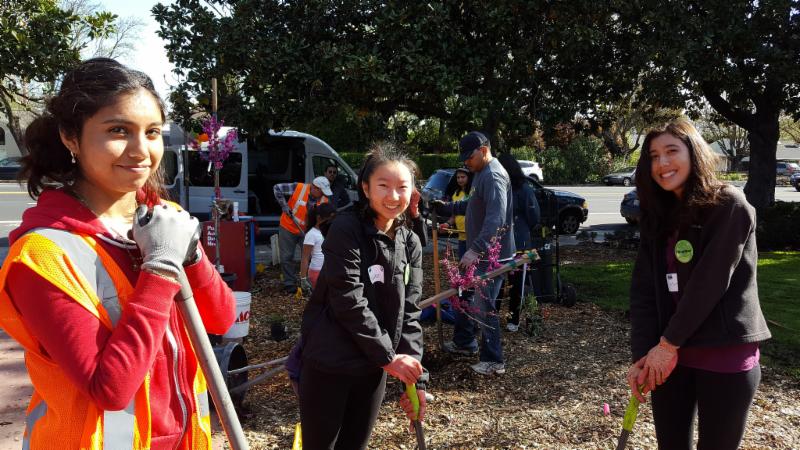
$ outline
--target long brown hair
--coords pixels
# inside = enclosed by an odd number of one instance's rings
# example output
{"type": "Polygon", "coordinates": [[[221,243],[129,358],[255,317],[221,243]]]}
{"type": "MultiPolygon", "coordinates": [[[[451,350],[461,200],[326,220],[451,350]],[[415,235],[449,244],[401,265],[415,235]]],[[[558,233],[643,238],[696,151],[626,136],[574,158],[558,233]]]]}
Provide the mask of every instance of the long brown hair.
{"type": "MultiPolygon", "coordinates": [[[[144,89],[152,95],[161,110],[162,121],[165,120],[164,105],[147,74],[129,68],[112,59],[106,58],[94,58],[81,63],[65,75],[57,95],[48,100],[46,112],[27,127],[24,139],[29,154],[22,159],[22,166],[18,179],[27,182],[27,189],[30,196],[35,199],[46,189],[71,186],[81,176],[79,165],[72,162],[72,156],[61,140],[60,133],[79,139],[85,122],[104,107],[114,104],[121,96],[144,89]]],[[[137,196],[137,202],[153,203],[167,194],[163,186],[163,165],[153,172],[137,196]]]]}
{"type": "Polygon", "coordinates": [[[688,119],[681,117],[650,130],[645,137],[636,171],[636,185],[642,213],[642,231],[663,237],[670,232],[696,218],[703,210],[720,202],[723,184],[716,178],[715,171],[717,157],[692,123],[688,119]],[[662,135],[667,133],[682,141],[689,151],[691,165],[689,175],[684,186],[683,195],[680,200],[674,193],[666,191],[659,186],[652,177],[650,149],[653,140],[662,135]]]}

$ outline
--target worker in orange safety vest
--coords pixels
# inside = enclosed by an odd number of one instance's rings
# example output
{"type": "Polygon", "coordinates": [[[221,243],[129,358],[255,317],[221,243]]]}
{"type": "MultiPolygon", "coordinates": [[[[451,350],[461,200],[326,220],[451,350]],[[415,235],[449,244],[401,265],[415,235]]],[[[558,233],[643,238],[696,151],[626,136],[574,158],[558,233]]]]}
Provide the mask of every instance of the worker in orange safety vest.
{"type": "Polygon", "coordinates": [[[283,282],[283,288],[286,293],[296,292],[298,279],[297,274],[298,268],[294,261],[295,248],[301,244],[305,233],[308,210],[320,204],[329,202],[329,198],[332,194],[329,180],[324,176],[318,176],[310,183],[280,183],[275,185],[273,189],[276,200],[281,207],[282,212],[278,234],[278,241],[283,282]]]}

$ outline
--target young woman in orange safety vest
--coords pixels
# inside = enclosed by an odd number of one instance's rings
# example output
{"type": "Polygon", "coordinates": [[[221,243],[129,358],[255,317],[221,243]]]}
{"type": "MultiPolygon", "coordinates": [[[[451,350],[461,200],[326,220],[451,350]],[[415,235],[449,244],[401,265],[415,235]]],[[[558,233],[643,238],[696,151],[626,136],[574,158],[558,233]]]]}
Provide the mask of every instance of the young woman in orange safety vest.
{"type": "Polygon", "coordinates": [[[37,205],[25,211],[21,226],[10,234],[11,249],[0,271],[0,326],[26,349],[26,364],[34,390],[27,412],[22,449],[211,449],[210,424],[206,383],[173,300],[180,287],[176,280],[182,265],[193,288],[197,305],[208,332],[223,334],[234,321],[234,297],[201,250],[186,257],[197,220],[164,199],[159,164],[163,154],[161,131],[165,119],[163,106],[148,76],[125,67],[110,58],[86,60],[65,76],[57,95],[48,102],[46,113],[27,128],[24,141],[30,153],[24,158],[21,176],[37,205]],[[151,209],[152,219],[142,226],[135,218],[151,209]]]}

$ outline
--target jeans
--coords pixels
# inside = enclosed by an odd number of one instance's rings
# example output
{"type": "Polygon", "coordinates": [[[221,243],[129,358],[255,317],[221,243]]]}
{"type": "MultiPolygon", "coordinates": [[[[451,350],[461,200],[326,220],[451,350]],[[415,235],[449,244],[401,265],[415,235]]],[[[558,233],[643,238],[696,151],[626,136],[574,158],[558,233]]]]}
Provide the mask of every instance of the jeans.
{"type": "Polygon", "coordinates": [[[466,241],[464,240],[459,240],[458,243],[458,256],[459,260],[461,259],[466,252],[466,241]]]}
{"type": "Polygon", "coordinates": [[[297,286],[298,268],[294,261],[295,248],[303,242],[303,236],[300,234],[295,235],[282,227],[279,227],[279,239],[278,241],[280,257],[281,269],[283,276],[283,283],[284,287],[293,287],[297,286]]]}
{"type": "MultiPolygon", "coordinates": [[[[499,276],[491,280],[482,288],[480,293],[474,294],[470,297],[466,295],[462,305],[467,311],[456,311],[456,318],[454,328],[453,342],[459,347],[473,350],[479,348],[475,336],[477,328],[481,329],[480,350],[480,361],[503,363],[502,346],[499,317],[494,305],[503,282],[499,276]]],[[[478,265],[477,273],[486,273],[488,264],[483,262],[478,265]]]]}

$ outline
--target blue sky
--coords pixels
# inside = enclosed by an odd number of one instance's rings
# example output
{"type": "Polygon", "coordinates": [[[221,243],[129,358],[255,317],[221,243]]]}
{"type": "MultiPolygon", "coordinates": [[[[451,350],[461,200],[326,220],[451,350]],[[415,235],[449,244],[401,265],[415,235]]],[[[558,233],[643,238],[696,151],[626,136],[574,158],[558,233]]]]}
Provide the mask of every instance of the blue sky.
{"type": "Polygon", "coordinates": [[[162,98],[166,98],[170,84],[177,84],[171,72],[172,66],[168,61],[164,47],[164,42],[155,34],[159,26],[149,11],[157,3],[169,4],[172,0],[98,0],[104,9],[121,17],[138,17],[145,25],[140,31],[135,51],[129,57],[119,58],[120,62],[147,73],[153,79],[154,83],[162,98]]]}

